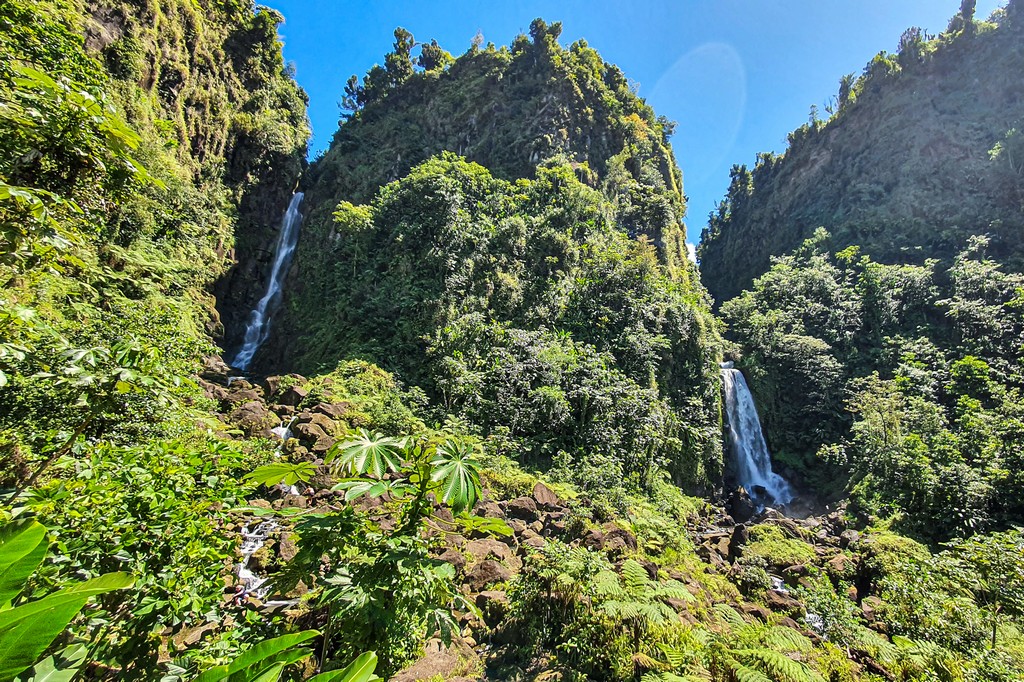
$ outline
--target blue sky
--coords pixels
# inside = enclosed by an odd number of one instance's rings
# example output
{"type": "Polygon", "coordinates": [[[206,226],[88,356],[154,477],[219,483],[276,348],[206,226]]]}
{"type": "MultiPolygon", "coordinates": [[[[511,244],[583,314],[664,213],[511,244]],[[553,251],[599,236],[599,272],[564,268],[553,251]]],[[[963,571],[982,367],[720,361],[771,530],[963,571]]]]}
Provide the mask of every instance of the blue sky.
{"type": "MultiPolygon", "coordinates": [[[[689,241],[696,241],[709,213],[725,193],[732,163],[753,164],[757,151],[784,152],[786,134],[806,121],[812,104],[823,111],[844,73],[859,72],[878,50],[895,51],[901,32],[914,25],[936,34],[945,29],[950,17],[958,11],[959,0],[582,0],[498,2],[494,0],[458,1],[394,1],[268,0],[287,19],[281,30],[285,43],[285,58],[294,64],[298,81],[310,95],[309,113],[314,129],[311,152],[326,148],[339,120],[339,103],[346,79],[355,72],[361,76],[391,48],[394,27],[403,25],[420,41],[435,39],[456,56],[465,51],[478,30],[487,42],[505,46],[536,17],[563,22],[562,45],[583,38],[639,85],[639,93],[660,113],[679,123],[673,142],[690,205],[687,220],[689,241]]],[[[978,0],[977,18],[985,18],[1005,1],[978,0]]]]}

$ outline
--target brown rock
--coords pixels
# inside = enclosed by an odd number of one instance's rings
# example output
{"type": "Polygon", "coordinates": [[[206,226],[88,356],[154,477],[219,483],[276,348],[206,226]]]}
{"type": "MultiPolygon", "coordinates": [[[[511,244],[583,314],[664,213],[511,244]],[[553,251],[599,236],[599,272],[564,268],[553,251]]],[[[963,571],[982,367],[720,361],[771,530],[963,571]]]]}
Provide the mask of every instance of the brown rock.
{"type": "Polygon", "coordinates": [[[527,554],[530,549],[541,549],[545,547],[547,543],[545,539],[532,531],[528,530],[524,535],[520,545],[520,554],[523,555],[527,554]]]}
{"type": "Polygon", "coordinates": [[[448,548],[438,557],[439,560],[450,564],[455,568],[457,573],[460,574],[464,571],[467,561],[464,555],[459,551],[453,548],[448,548]]]}
{"type": "Polygon", "coordinates": [[[284,563],[292,561],[298,552],[298,545],[290,538],[286,537],[282,537],[277,544],[277,551],[279,559],[284,563]]]}
{"type": "Polygon", "coordinates": [[[445,647],[439,639],[430,639],[424,647],[424,656],[420,658],[408,668],[391,677],[390,682],[417,682],[436,679],[449,680],[456,680],[456,674],[468,668],[473,669],[479,665],[479,656],[464,640],[456,638],[452,642],[451,647],[445,647]]]}
{"type": "Polygon", "coordinates": [[[749,528],[745,525],[737,525],[734,528],[728,544],[727,554],[729,561],[734,561],[742,556],[742,549],[749,541],[749,528]]]}
{"type": "Polygon", "coordinates": [[[838,554],[827,562],[826,569],[828,573],[838,579],[847,579],[853,576],[854,572],[854,560],[846,554],[838,554]]]}
{"type": "Polygon", "coordinates": [[[499,562],[490,559],[481,562],[472,567],[467,573],[465,582],[473,592],[480,592],[490,585],[508,580],[512,575],[511,571],[500,564],[499,562]]]}
{"type": "Polygon", "coordinates": [[[865,620],[872,624],[879,619],[881,609],[884,603],[880,598],[873,596],[866,596],[861,603],[861,607],[865,620]]]}
{"type": "Polygon", "coordinates": [[[475,604],[481,611],[485,624],[489,627],[493,628],[500,624],[504,619],[508,611],[508,598],[505,591],[493,590],[489,590],[479,593],[475,600],[475,604]]]}
{"type": "Polygon", "coordinates": [[[542,483],[538,482],[534,487],[533,492],[533,498],[538,508],[553,511],[560,508],[560,503],[555,493],[542,483]]]}
{"type": "Polygon", "coordinates": [[[606,524],[605,543],[617,538],[621,539],[625,547],[631,550],[636,550],[638,546],[636,538],[631,532],[622,528],[618,527],[613,524],[606,524]]]}
{"type": "Polygon", "coordinates": [[[686,600],[675,598],[664,598],[664,603],[678,613],[686,611],[688,607],[688,603],[686,600]]]}
{"type": "Polygon", "coordinates": [[[228,421],[237,426],[249,436],[264,436],[269,434],[269,430],[277,425],[278,419],[266,407],[263,403],[257,400],[245,403],[235,408],[228,416],[228,421]]]}
{"type": "Polygon", "coordinates": [[[471,556],[476,561],[481,561],[487,559],[495,559],[506,563],[515,557],[508,545],[491,538],[472,540],[466,544],[464,551],[471,556]]]}
{"type": "Polygon", "coordinates": [[[757,512],[757,505],[750,497],[746,490],[741,487],[733,491],[729,498],[726,507],[729,513],[737,523],[745,523],[753,518],[757,512]]]}
{"type": "Polygon", "coordinates": [[[269,376],[264,378],[259,382],[264,391],[265,396],[268,398],[272,398],[279,388],[284,377],[280,376],[269,376]]]}
{"type": "Polygon", "coordinates": [[[488,518],[494,518],[505,519],[506,515],[499,505],[492,501],[478,501],[473,510],[475,514],[488,518]]]}
{"type": "Polygon", "coordinates": [[[309,445],[314,453],[321,453],[325,452],[334,444],[336,439],[324,431],[320,425],[311,422],[293,424],[292,431],[296,438],[297,438],[305,444],[309,445]]]}
{"type": "Polygon", "coordinates": [[[213,383],[200,378],[198,380],[198,384],[203,391],[204,395],[206,398],[220,402],[226,400],[228,395],[228,390],[224,387],[218,384],[213,383]]]}
{"type": "Polygon", "coordinates": [[[202,374],[204,378],[216,380],[225,380],[231,374],[232,370],[224,361],[220,356],[207,356],[203,358],[203,367],[202,374]]]}
{"type": "Polygon", "coordinates": [[[849,529],[843,531],[840,536],[840,546],[845,549],[858,541],[860,537],[860,533],[855,530],[849,529]]]}
{"type": "Polygon", "coordinates": [[[591,550],[599,550],[604,545],[605,535],[603,531],[599,529],[590,529],[584,536],[582,540],[583,546],[591,550]]]}
{"type": "Polygon", "coordinates": [[[764,607],[757,604],[749,603],[744,603],[739,606],[739,611],[744,614],[752,617],[763,622],[768,622],[771,617],[771,613],[764,607]]]}
{"type": "Polygon", "coordinates": [[[313,412],[321,414],[333,420],[343,420],[352,411],[352,405],[349,403],[320,403],[313,408],[313,412]]]}
{"type": "Polygon", "coordinates": [[[803,608],[800,602],[788,594],[773,590],[768,590],[765,600],[768,607],[773,611],[785,614],[786,616],[797,617],[803,615],[803,608]]]}
{"type": "Polygon", "coordinates": [[[788,585],[794,586],[798,583],[799,579],[809,575],[809,568],[803,564],[798,564],[782,569],[782,575],[788,585]]]}
{"type": "Polygon", "coordinates": [[[287,494],[283,498],[283,508],[305,508],[309,505],[307,499],[302,495],[287,494]]]}
{"type": "Polygon", "coordinates": [[[524,496],[513,499],[506,504],[506,512],[509,516],[529,521],[534,521],[537,517],[537,505],[533,498],[524,496]]]}
{"type": "Polygon", "coordinates": [[[284,405],[298,406],[309,394],[308,390],[299,385],[295,385],[283,390],[277,400],[278,403],[284,405]]]}

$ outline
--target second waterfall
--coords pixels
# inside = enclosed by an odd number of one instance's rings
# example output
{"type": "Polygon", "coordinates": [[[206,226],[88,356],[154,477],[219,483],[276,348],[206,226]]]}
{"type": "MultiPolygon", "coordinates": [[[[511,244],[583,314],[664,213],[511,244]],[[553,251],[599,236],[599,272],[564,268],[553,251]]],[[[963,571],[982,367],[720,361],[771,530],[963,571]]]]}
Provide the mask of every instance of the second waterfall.
{"type": "Polygon", "coordinates": [[[794,498],[792,488],[784,478],[772,470],[770,455],[762,431],[753,398],[741,372],[727,363],[722,369],[730,446],[736,467],[738,483],[745,488],[754,500],[760,504],[787,504],[794,498]]]}
{"type": "Polygon", "coordinates": [[[249,367],[256,352],[269,336],[271,317],[280,301],[283,282],[289,268],[297,244],[302,218],[299,210],[304,194],[297,191],[292,197],[284,217],[276,245],[273,264],[268,281],[267,290],[250,314],[242,345],[230,364],[237,369],[244,371],[249,367]]]}

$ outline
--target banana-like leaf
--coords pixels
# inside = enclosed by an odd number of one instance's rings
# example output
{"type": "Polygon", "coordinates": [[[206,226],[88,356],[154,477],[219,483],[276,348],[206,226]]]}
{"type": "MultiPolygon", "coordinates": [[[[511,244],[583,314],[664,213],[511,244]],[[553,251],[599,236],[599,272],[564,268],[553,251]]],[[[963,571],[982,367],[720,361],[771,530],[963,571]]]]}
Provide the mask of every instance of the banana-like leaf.
{"type": "Polygon", "coordinates": [[[18,682],[71,682],[85,662],[88,650],[84,644],[78,644],[69,647],[35,664],[32,670],[18,678],[18,682]]]}
{"type": "Polygon", "coordinates": [[[41,563],[47,550],[46,529],[35,520],[11,522],[0,529],[0,607],[7,604],[21,592],[28,579],[41,563]]]}
{"type": "MultiPolygon", "coordinates": [[[[193,682],[219,682],[227,680],[243,680],[252,679],[242,675],[236,678],[235,674],[244,673],[259,664],[273,661],[275,665],[279,662],[286,666],[289,661],[279,661],[278,655],[320,634],[315,630],[308,630],[297,633],[282,636],[262,642],[241,654],[230,664],[218,666],[206,671],[197,677],[193,682]]],[[[297,661],[309,655],[309,651],[302,651],[297,661]]],[[[261,667],[260,671],[251,671],[261,674],[266,669],[261,667]]]]}
{"type": "Polygon", "coordinates": [[[311,678],[308,682],[368,682],[379,679],[373,674],[378,661],[377,655],[371,651],[362,654],[344,669],[322,673],[311,678]]]}
{"type": "Polygon", "coordinates": [[[68,588],[38,600],[0,611],[0,679],[11,679],[33,665],[38,657],[66,627],[90,597],[114,590],[130,587],[135,580],[125,573],[113,573],[104,575],[68,588]]]}

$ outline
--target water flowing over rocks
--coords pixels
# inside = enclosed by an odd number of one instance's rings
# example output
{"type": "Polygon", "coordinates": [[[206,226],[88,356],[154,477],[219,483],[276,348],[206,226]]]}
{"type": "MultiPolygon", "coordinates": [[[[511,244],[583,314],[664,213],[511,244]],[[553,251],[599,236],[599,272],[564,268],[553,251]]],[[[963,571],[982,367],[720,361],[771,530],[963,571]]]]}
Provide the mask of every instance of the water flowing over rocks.
{"type": "Polygon", "coordinates": [[[771,458],[761,428],[754,401],[742,373],[732,367],[732,363],[724,363],[722,370],[730,448],[735,466],[737,480],[752,500],[761,505],[772,504],[787,505],[795,496],[788,482],[772,470],[771,458]]]}
{"type": "Polygon", "coordinates": [[[231,363],[235,367],[242,371],[248,369],[256,352],[269,336],[271,318],[281,298],[282,286],[296,248],[302,218],[299,209],[304,194],[298,191],[293,196],[283,219],[279,236],[275,249],[275,255],[266,291],[250,314],[242,344],[231,363]]]}

